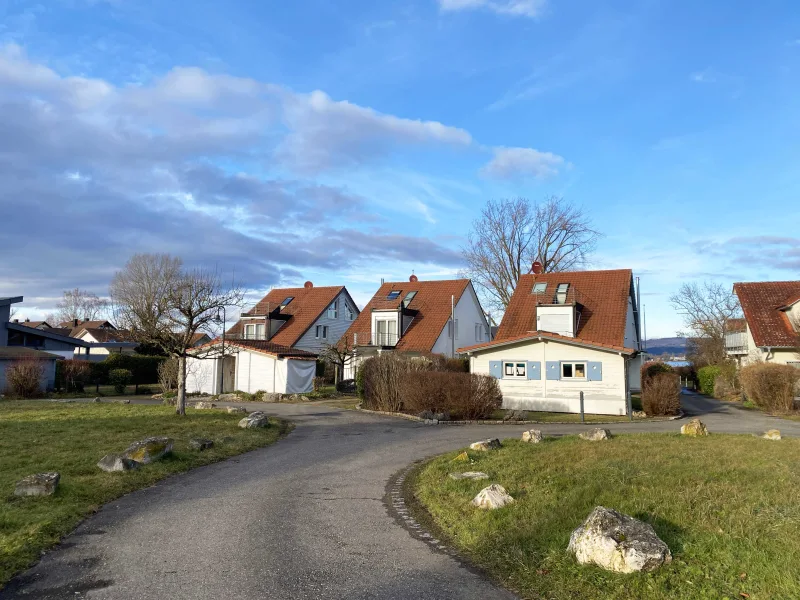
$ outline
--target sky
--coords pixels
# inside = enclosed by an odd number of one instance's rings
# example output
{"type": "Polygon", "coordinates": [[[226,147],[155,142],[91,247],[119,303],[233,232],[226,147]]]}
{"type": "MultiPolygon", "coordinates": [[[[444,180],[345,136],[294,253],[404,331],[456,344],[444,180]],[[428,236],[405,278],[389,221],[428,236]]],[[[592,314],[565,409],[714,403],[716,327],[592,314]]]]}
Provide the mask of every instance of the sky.
{"type": "Polygon", "coordinates": [[[592,268],[630,268],[640,277],[648,337],[671,336],[682,326],[668,299],[682,283],[800,279],[800,6],[793,0],[756,3],[733,0],[423,0],[384,3],[364,0],[229,1],[185,0],[0,0],[0,249],[0,296],[25,296],[17,315],[34,319],[50,311],[63,290],[78,287],[106,296],[111,277],[134,252],[165,252],[236,275],[255,299],[272,286],[345,285],[362,306],[385,280],[452,278],[463,268],[459,250],[486,200],[522,196],[536,202],[555,195],[584,208],[602,235],[592,268]]]}

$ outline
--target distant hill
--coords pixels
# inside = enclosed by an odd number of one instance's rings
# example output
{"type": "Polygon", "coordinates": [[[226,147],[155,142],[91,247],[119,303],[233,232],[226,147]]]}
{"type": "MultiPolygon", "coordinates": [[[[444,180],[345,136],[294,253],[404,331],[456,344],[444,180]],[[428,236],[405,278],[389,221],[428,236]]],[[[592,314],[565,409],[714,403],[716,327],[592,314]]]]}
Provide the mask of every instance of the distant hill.
{"type": "Polygon", "coordinates": [[[658,338],[647,340],[647,349],[648,353],[654,356],[659,356],[664,354],[675,355],[685,355],[686,349],[686,338],[680,337],[671,337],[669,338],[658,338]]]}

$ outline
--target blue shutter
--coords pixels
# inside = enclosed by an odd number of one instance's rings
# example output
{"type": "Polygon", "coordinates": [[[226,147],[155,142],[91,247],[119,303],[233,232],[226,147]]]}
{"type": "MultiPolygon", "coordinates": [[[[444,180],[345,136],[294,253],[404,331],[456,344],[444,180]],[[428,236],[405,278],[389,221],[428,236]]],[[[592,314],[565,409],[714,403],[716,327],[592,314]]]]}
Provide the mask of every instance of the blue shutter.
{"type": "Polygon", "coordinates": [[[528,380],[541,380],[541,362],[527,361],[527,376],[528,380]]]}
{"type": "Polygon", "coordinates": [[[587,363],[588,377],[588,381],[602,381],[602,362],[591,362],[591,361],[587,363]]]}
{"type": "Polygon", "coordinates": [[[503,374],[502,369],[502,361],[489,361],[489,365],[490,375],[498,379],[501,379],[503,374]]]}
{"type": "Polygon", "coordinates": [[[546,380],[560,380],[560,361],[546,361],[546,380]]]}

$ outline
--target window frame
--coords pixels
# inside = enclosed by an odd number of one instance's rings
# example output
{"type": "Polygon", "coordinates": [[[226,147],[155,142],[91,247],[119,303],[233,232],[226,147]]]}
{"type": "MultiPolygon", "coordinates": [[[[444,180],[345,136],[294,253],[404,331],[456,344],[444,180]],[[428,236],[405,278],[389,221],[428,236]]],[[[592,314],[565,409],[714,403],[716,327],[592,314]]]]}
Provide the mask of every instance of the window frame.
{"type": "Polygon", "coordinates": [[[548,282],[535,282],[533,288],[532,293],[535,294],[542,294],[546,293],[548,284],[546,283],[548,282]],[[542,287],[540,288],[540,286],[544,286],[542,287]]]}
{"type": "Polygon", "coordinates": [[[512,360],[510,361],[504,360],[502,363],[502,371],[503,379],[518,379],[527,380],[528,376],[527,361],[516,361],[512,360]],[[512,374],[508,374],[507,370],[509,366],[512,368],[512,374]],[[519,373],[519,368],[522,367],[522,374],[519,373]]]}
{"type": "Polygon", "coordinates": [[[315,334],[315,339],[328,339],[328,325],[316,325],[315,334]]]}
{"type": "Polygon", "coordinates": [[[562,361],[560,364],[560,379],[563,380],[588,381],[588,361],[562,361]],[[574,375],[576,374],[578,364],[583,366],[584,374],[582,377],[574,375]],[[570,366],[572,370],[572,375],[568,376],[564,374],[564,367],[570,366]]]}
{"type": "Polygon", "coordinates": [[[394,300],[398,299],[402,291],[400,290],[391,290],[387,296],[388,301],[389,300],[394,300]]]}
{"type": "Polygon", "coordinates": [[[327,308],[327,317],[330,319],[338,319],[338,301],[334,300],[332,304],[327,308]]]}
{"type": "Polygon", "coordinates": [[[255,339],[256,331],[256,323],[244,324],[244,335],[247,340],[251,339],[255,339]]]}

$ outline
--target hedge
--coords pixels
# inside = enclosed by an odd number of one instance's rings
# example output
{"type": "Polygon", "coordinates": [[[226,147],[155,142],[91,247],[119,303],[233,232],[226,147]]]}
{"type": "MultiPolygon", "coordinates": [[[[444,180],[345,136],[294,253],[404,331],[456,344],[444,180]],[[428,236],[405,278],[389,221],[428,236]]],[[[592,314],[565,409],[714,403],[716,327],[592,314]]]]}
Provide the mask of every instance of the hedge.
{"type": "Polygon", "coordinates": [[[131,354],[111,353],[104,360],[99,362],[66,360],[56,362],[56,388],[71,391],[82,391],[85,384],[97,386],[110,384],[109,374],[111,370],[120,369],[130,371],[131,377],[130,384],[137,385],[158,384],[158,366],[168,358],[161,356],[154,356],[131,354]],[[76,389],[66,389],[73,386],[68,385],[69,377],[67,373],[74,362],[80,362],[87,365],[88,374],[83,375],[80,379],[76,379],[73,384],[76,389]]]}
{"type": "Polygon", "coordinates": [[[707,395],[712,396],[714,395],[715,382],[717,377],[721,374],[722,370],[719,366],[709,365],[699,369],[697,372],[698,382],[700,392],[707,395]]]}

